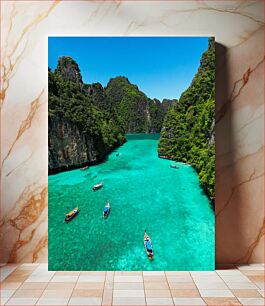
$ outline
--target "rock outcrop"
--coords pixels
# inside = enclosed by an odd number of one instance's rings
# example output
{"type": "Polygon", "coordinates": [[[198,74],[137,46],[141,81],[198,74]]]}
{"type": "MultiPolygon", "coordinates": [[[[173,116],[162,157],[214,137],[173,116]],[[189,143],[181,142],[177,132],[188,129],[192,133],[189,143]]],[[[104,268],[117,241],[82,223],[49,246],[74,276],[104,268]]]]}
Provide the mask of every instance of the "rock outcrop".
{"type": "Polygon", "coordinates": [[[125,131],[121,121],[115,114],[104,108],[106,96],[103,87],[98,83],[89,85],[83,83],[78,65],[70,57],[64,57],[59,59],[57,68],[54,73],[49,69],[49,76],[48,80],[49,88],[49,94],[48,98],[49,104],[49,134],[48,138],[49,160],[49,173],[54,173],[65,170],[91,164],[95,164],[101,161],[114,149],[125,142],[125,131]]]}
{"type": "Polygon", "coordinates": [[[176,99],[163,99],[162,102],[162,107],[164,114],[165,114],[179,101],[176,99]]]}
{"type": "Polygon", "coordinates": [[[111,110],[115,110],[122,120],[127,133],[160,133],[164,116],[161,104],[159,100],[155,99],[153,100],[149,98],[135,85],[130,83],[130,82],[127,78],[122,76],[118,76],[110,80],[105,89],[107,105],[111,110]]]}

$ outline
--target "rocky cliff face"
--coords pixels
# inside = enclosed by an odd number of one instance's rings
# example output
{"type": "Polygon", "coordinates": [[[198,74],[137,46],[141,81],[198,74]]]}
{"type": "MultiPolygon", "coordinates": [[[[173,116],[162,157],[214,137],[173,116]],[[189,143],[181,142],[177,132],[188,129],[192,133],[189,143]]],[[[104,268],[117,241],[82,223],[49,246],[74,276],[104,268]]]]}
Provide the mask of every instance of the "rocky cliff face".
{"type": "Polygon", "coordinates": [[[100,137],[93,137],[85,132],[77,125],[67,119],[54,116],[53,118],[49,118],[49,137],[48,141],[49,151],[49,173],[55,173],[61,171],[70,169],[89,164],[95,164],[104,159],[106,155],[110,152],[112,148],[107,148],[100,137]]]}
{"type": "Polygon", "coordinates": [[[106,103],[110,109],[114,109],[123,121],[124,126],[127,133],[158,133],[160,132],[164,116],[162,109],[162,106],[159,100],[156,99],[152,100],[147,97],[144,93],[140,91],[138,87],[130,82],[126,77],[119,76],[110,80],[105,89],[106,95],[106,103]]]}
{"type": "Polygon", "coordinates": [[[48,138],[49,156],[49,173],[54,173],[69,169],[97,163],[101,161],[115,148],[122,144],[125,140],[125,130],[123,129],[121,120],[114,114],[102,107],[105,105],[105,95],[103,87],[99,84],[83,84],[81,75],[77,64],[70,57],[64,57],[59,59],[57,68],[54,73],[50,70],[48,75],[49,93],[48,99],[49,103],[49,134],[48,138]]]}
{"type": "Polygon", "coordinates": [[[83,83],[82,78],[78,64],[70,57],[66,56],[62,56],[64,57],[60,57],[58,61],[57,67],[55,70],[55,74],[60,76],[64,81],[69,81],[82,84],[83,83]]]}
{"type": "Polygon", "coordinates": [[[176,99],[163,99],[162,102],[162,107],[164,114],[165,114],[179,101],[176,99]]]}
{"type": "Polygon", "coordinates": [[[95,83],[91,84],[84,84],[81,86],[81,90],[85,95],[90,97],[95,105],[108,109],[106,101],[106,95],[103,86],[99,83],[95,83]]]}

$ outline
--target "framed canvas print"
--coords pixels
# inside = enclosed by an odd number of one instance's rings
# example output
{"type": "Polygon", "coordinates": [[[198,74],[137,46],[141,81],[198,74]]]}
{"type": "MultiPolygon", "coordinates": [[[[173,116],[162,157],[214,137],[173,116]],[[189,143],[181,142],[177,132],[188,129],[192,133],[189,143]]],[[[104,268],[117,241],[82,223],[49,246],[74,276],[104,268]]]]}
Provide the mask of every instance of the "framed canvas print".
{"type": "Polygon", "coordinates": [[[214,212],[215,186],[215,57],[214,38],[210,37],[48,37],[48,112],[49,132],[48,136],[49,152],[48,205],[48,258],[50,270],[136,270],[214,270],[215,265],[214,212]]]}

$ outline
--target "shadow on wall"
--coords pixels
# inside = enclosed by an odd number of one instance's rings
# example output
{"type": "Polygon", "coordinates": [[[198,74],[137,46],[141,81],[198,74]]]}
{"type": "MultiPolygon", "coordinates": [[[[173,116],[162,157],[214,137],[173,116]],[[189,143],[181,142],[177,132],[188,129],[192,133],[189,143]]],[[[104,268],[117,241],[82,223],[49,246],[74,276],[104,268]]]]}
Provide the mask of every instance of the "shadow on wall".
{"type": "MultiPolygon", "coordinates": [[[[215,181],[216,191],[215,214],[216,218],[215,223],[216,232],[215,236],[216,250],[216,264],[235,263],[239,263],[240,260],[237,254],[234,254],[236,248],[241,257],[245,255],[241,253],[246,249],[246,238],[242,233],[242,228],[244,225],[241,215],[242,208],[240,204],[243,196],[237,188],[241,181],[240,174],[235,164],[237,148],[236,137],[236,132],[233,128],[233,110],[231,110],[233,90],[229,76],[229,60],[227,54],[227,48],[216,42],[216,123],[215,127],[216,139],[216,176],[215,181]],[[222,212],[229,207],[229,217],[222,212]],[[237,194],[236,200],[232,200],[236,190],[237,194]]],[[[246,263],[246,259],[242,260],[246,263]]]]}
{"type": "MultiPolygon", "coordinates": [[[[239,228],[238,220],[236,217],[234,221],[233,229],[229,229],[230,225],[229,220],[222,219],[222,211],[229,202],[223,203],[226,198],[223,193],[228,191],[228,190],[233,187],[228,185],[232,182],[236,182],[237,178],[236,171],[232,166],[234,158],[233,155],[235,143],[233,136],[232,115],[230,109],[229,73],[228,68],[227,48],[219,43],[216,43],[216,118],[215,126],[216,148],[216,169],[215,186],[216,190],[215,213],[216,218],[215,222],[216,234],[215,240],[216,246],[216,263],[219,264],[226,263],[224,257],[224,247],[227,247],[231,242],[231,236],[225,237],[226,233],[239,228]],[[224,182],[223,174],[224,168],[226,165],[230,167],[230,175],[231,181],[224,182]],[[224,238],[226,241],[226,246],[223,245],[224,238]]],[[[234,214],[237,216],[239,208],[234,205],[234,214]]],[[[240,240],[237,240],[238,246],[240,249],[240,240]]],[[[240,237],[239,229],[237,235],[237,237],[240,237]]]]}

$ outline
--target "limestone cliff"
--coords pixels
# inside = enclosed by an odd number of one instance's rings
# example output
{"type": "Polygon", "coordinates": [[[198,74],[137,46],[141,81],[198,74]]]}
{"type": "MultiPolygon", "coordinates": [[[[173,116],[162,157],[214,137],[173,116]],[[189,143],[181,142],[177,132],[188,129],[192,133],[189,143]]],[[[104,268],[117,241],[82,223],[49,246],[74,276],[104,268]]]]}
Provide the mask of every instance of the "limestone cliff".
{"type": "Polygon", "coordinates": [[[49,160],[49,173],[54,173],[69,169],[97,163],[101,161],[115,148],[125,142],[125,131],[120,120],[115,113],[112,113],[103,107],[105,104],[105,95],[103,87],[99,84],[83,84],[82,79],[78,65],[69,57],[64,57],[59,59],[57,67],[53,73],[50,69],[48,76],[49,92],[48,96],[49,108],[49,131],[48,138],[49,160]]]}

